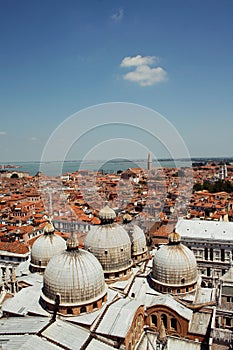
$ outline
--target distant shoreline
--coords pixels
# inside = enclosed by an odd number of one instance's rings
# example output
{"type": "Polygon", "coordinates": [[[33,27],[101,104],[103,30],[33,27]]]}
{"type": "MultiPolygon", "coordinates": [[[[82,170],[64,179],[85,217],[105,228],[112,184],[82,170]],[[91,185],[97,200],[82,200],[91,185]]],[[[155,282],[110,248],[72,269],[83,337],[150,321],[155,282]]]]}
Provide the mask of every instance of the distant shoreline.
{"type": "MultiPolygon", "coordinates": [[[[77,171],[84,170],[92,171],[96,172],[99,171],[105,173],[116,173],[119,171],[124,171],[130,168],[141,167],[139,168],[147,169],[147,159],[128,160],[126,159],[115,159],[111,160],[99,160],[77,161],[73,160],[69,161],[67,160],[63,162],[59,161],[43,162],[38,161],[16,162],[6,162],[5,165],[11,166],[7,168],[2,168],[2,171],[12,170],[16,170],[20,167],[20,171],[29,173],[32,176],[36,175],[39,171],[49,176],[58,176],[67,173],[73,173],[77,171]]],[[[224,157],[220,158],[216,157],[217,158],[202,158],[182,159],[178,159],[174,160],[170,159],[164,159],[152,160],[152,167],[175,168],[183,168],[185,167],[206,165],[208,163],[213,162],[218,163],[222,162],[225,163],[229,163],[233,162],[233,157],[224,157]]]]}
{"type": "MultiPolygon", "coordinates": [[[[205,162],[218,161],[224,161],[233,162],[233,156],[225,156],[221,157],[200,157],[182,158],[178,158],[174,159],[170,158],[163,158],[153,159],[152,157],[152,161],[159,161],[157,162],[164,161],[170,162],[173,161],[191,161],[189,160],[196,162],[201,161],[205,162]]],[[[81,162],[85,164],[104,162],[111,162],[115,163],[120,162],[144,162],[148,160],[144,158],[138,159],[126,159],[118,158],[120,159],[105,160],[107,159],[90,160],[86,161],[80,160],[66,160],[61,162],[64,163],[79,163],[81,162]]],[[[20,167],[22,165],[16,165],[19,164],[23,164],[40,163],[38,164],[47,163],[59,163],[62,161],[58,160],[54,160],[43,162],[39,160],[32,160],[30,161],[7,161],[1,162],[0,166],[16,167],[20,167]]]]}

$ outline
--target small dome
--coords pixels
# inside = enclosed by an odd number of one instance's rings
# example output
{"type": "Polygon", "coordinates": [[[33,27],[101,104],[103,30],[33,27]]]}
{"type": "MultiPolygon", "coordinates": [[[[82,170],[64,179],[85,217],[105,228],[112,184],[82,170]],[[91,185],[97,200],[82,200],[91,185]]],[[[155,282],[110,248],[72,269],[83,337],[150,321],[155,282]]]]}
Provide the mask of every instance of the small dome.
{"type": "Polygon", "coordinates": [[[116,214],[113,209],[112,209],[107,205],[102,209],[101,209],[99,213],[99,217],[101,221],[114,221],[114,220],[116,216],[116,214]]]}
{"type": "Polygon", "coordinates": [[[68,249],[61,254],[54,257],[49,262],[44,274],[44,279],[42,293],[42,299],[47,303],[53,304],[58,294],[60,298],[59,306],[77,306],[86,305],[96,301],[106,295],[107,289],[104,279],[104,276],[102,268],[95,256],[85,250],[75,249],[68,249]]]}
{"type": "Polygon", "coordinates": [[[30,265],[32,269],[37,270],[41,270],[45,269],[48,263],[52,257],[63,252],[66,248],[66,243],[64,239],[58,235],[54,233],[54,229],[52,225],[53,224],[47,224],[45,227],[44,232],[34,243],[32,246],[31,253],[31,261],[30,265]]]}
{"type": "Polygon", "coordinates": [[[132,266],[131,255],[131,243],[128,235],[125,229],[117,223],[106,225],[93,226],[90,230],[86,237],[84,245],[85,249],[93,253],[100,262],[103,268],[104,272],[116,272],[124,270],[132,266]]]}
{"type": "Polygon", "coordinates": [[[124,226],[126,230],[127,231],[131,241],[132,247],[131,251],[133,256],[142,254],[146,252],[147,252],[147,248],[145,235],[142,229],[137,225],[130,223],[126,224],[124,226]]]}
{"type": "Polygon", "coordinates": [[[153,259],[152,278],[157,281],[160,285],[173,286],[179,287],[188,286],[196,283],[198,278],[196,258],[191,250],[179,242],[180,237],[178,234],[172,233],[169,240],[169,244],[162,246],[155,254],[153,259]]]}

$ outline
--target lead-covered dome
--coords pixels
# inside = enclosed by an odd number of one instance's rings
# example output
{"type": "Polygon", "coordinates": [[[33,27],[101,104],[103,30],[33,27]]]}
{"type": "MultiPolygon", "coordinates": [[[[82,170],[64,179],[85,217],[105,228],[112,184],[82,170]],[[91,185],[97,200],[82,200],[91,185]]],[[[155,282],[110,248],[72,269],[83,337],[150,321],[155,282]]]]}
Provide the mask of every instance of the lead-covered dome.
{"type": "Polygon", "coordinates": [[[31,256],[30,269],[35,272],[36,271],[44,271],[48,263],[52,257],[63,252],[66,248],[66,243],[64,239],[58,235],[54,233],[55,231],[53,226],[51,223],[47,223],[44,228],[43,234],[36,240],[32,246],[31,252],[31,256]]]}
{"type": "Polygon", "coordinates": [[[163,292],[171,292],[176,294],[190,292],[195,288],[197,281],[198,276],[197,263],[194,255],[192,251],[184,245],[180,243],[180,235],[175,232],[169,235],[169,243],[159,248],[155,254],[153,260],[152,276],[152,281],[155,288],[163,292]]]}
{"type": "Polygon", "coordinates": [[[114,211],[107,206],[100,211],[99,217],[101,221],[101,225],[96,226],[92,226],[87,236],[84,244],[84,248],[94,254],[101,264],[103,268],[105,275],[106,279],[112,279],[124,276],[128,276],[130,270],[132,265],[131,254],[131,244],[130,239],[126,231],[122,226],[118,224],[113,222],[116,215],[114,211]]]}
{"type": "Polygon", "coordinates": [[[148,256],[148,251],[146,243],[146,238],[144,233],[142,229],[137,225],[132,222],[132,217],[128,214],[124,214],[123,219],[124,227],[128,234],[131,241],[131,251],[132,257],[135,262],[139,262],[144,259],[148,256]]]}
{"type": "Polygon", "coordinates": [[[105,283],[103,270],[100,264],[93,254],[81,249],[78,249],[78,243],[75,243],[75,239],[71,238],[67,243],[67,249],[63,253],[52,258],[48,264],[44,274],[43,287],[41,295],[42,303],[46,309],[53,311],[56,302],[59,304],[59,312],[63,314],[69,314],[77,315],[84,312],[89,312],[102,306],[102,302],[106,300],[107,287],[105,283]]]}

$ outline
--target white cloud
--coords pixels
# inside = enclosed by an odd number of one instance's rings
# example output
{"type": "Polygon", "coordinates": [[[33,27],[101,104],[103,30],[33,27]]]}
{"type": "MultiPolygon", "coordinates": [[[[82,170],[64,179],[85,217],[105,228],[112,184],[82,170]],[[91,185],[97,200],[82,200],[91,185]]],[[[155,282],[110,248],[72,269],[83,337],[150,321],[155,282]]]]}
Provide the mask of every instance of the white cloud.
{"type": "Polygon", "coordinates": [[[28,139],[31,141],[35,141],[39,140],[35,137],[33,136],[28,139]]]}
{"type": "Polygon", "coordinates": [[[114,22],[118,22],[122,20],[124,15],[124,12],[122,8],[120,9],[115,13],[111,16],[111,18],[114,22]]]}
{"type": "Polygon", "coordinates": [[[3,136],[7,134],[6,131],[0,131],[0,136],[3,136]]]}
{"type": "Polygon", "coordinates": [[[163,81],[167,80],[167,72],[161,67],[152,67],[159,63],[159,58],[155,56],[144,56],[139,55],[132,57],[128,56],[123,59],[120,65],[121,67],[128,68],[135,67],[135,69],[123,75],[123,79],[137,83],[141,86],[150,86],[163,81]]]}
{"type": "Polygon", "coordinates": [[[120,66],[123,67],[128,67],[144,65],[150,65],[158,63],[159,59],[158,57],[154,56],[146,56],[136,55],[138,56],[131,57],[129,56],[124,58],[122,61],[120,66]]]}
{"type": "Polygon", "coordinates": [[[154,68],[144,65],[145,66],[140,66],[135,69],[135,70],[124,75],[124,79],[130,81],[135,82],[142,86],[150,86],[163,81],[166,79],[167,75],[166,71],[162,68],[160,67],[154,68]]]}

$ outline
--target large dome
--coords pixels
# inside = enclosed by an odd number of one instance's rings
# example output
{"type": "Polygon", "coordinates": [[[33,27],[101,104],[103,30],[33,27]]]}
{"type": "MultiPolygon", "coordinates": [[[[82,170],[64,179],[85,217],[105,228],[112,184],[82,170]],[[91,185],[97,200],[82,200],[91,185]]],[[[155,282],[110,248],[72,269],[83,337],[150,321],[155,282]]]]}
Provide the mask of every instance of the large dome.
{"type": "Polygon", "coordinates": [[[43,304],[45,304],[48,309],[54,304],[58,295],[59,297],[59,308],[61,313],[67,314],[77,314],[90,311],[102,305],[102,301],[106,299],[107,288],[105,283],[103,270],[100,264],[94,255],[84,250],[79,249],[68,242],[68,248],[63,253],[52,258],[48,264],[44,274],[44,279],[42,293],[43,304]],[[83,311],[81,309],[82,307],[90,305],[83,311]],[[98,306],[93,305],[98,301],[98,306]]]}
{"type": "Polygon", "coordinates": [[[192,251],[184,245],[180,243],[180,236],[176,233],[174,233],[169,236],[169,244],[165,245],[158,249],[153,258],[152,279],[154,283],[155,287],[162,291],[166,292],[183,293],[192,291],[196,285],[197,280],[198,276],[197,267],[197,263],[194,255],[192,251]]]}
{"type": "Polygon", "coordinates": [[[54,233],[54,229],[52,224],[48,223],[44,229],[44,233],[36,240],[32,246],[31,253],[31,261],[30,266],[33,271],[41,271],[45,269],[48,263],[52,257],[63,252],[66,248],[66,243],[64,239],[58,235],[54,233]]]}
{"type": "Polygon", "coordinates": [[[106,207],[102,209],[100,217],[102,224],[97,226],[93,226],[88,233],[84,244],[84,248],[94,254],[101,264],[103,268],[106,278],[110,278],[119,277],[121,273],[125,274],[124,272],[131,268],[132,263],[131,256],[131,244],[130,239],[125,229],[117,223],[113,223],[114,212],[106,207]]]}

